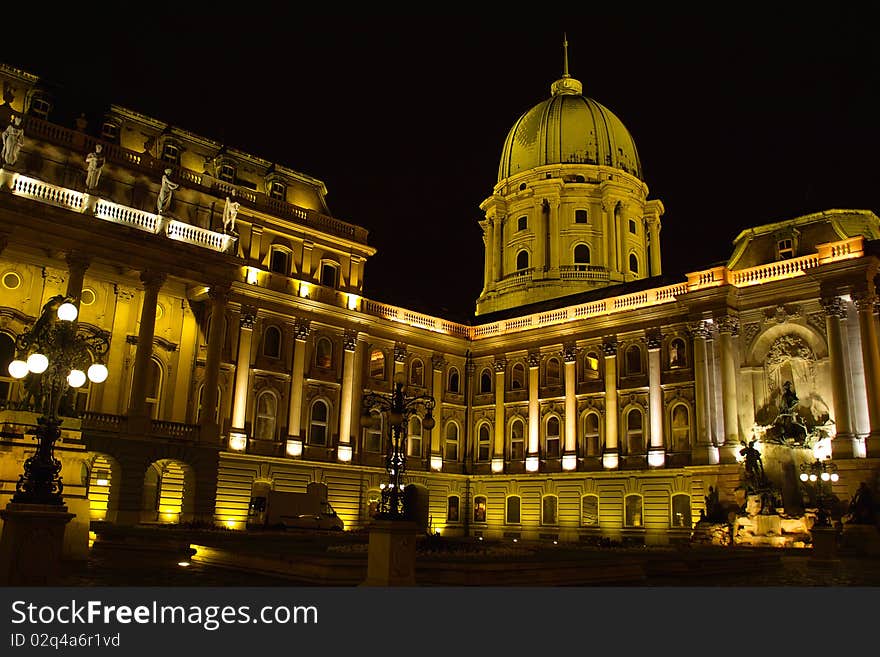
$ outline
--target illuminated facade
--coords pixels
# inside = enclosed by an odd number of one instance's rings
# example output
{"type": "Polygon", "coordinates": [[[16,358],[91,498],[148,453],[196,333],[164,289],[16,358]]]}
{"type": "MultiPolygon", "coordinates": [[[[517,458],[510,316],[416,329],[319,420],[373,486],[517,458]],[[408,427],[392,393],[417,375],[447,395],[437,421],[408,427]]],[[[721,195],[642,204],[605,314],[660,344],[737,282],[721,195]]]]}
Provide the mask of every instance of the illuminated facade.
{"type": "Polygon", "coordinates": [[[0,66],[7,91],[0,122],[21,114],[25,138],[19,158],[0,173],[0,399],[6,400],[0,467],[3,496],[11,495],[25,455],[33,414],[13,409],[23,391],[5,372],[15,341],[51,295],[65,292],[80,299],[80,325],[110,337],[109,381],[71,397],[82,419],[69,418],[60,448],[67,503],[78,518],[68,527],[70,553],[79,553],[90,518],[112,522],[206,522],[244,530],[253,489],[303,491],[311,480],[328,484],[330,501],[349,528],[363,527],[384,479],[385,430],[359,425],[364,391],[390,391],[394,374],[404,373],[410,393],[434,395],[436,427],[429,431],[414,416],[407,440],[409,481],[429,487],[431,524],[444,534],[573,541],[604,536],[662,543],[689,533],[711,485],[732,501],[742,468],[737,462],[741,443],[774,419],[782,381],[792,381],[810,422],[833,427],[830,447],[842,473],[834,492],[848,499],[862,481],[876,482],[880,461],[880,358],[874,284],[880,221],[870,210],[832,210],[744,230],[728,263],[670,282],[660,278],[660,201],[649,199],[635,145],[624,125],[567,74],[551,86],[551,97],[520,117],[503,146],[498,182],[484,203],[485,281],[472,327],[362,297],[366,262],[374,252],[364,229],[329,215],[322,181],[123,108],[112,106],[102,125],[67,128],[51,122],[51,102],[34,75],[0,66]],[[87,189],[85,160],[99,143],[106,160],[96,187],[87,189]],[[177,185],[167,211],[158,214],[156,200],[166,168],[177,185]],[[223,230],[226,197],[240,203],[233,230],[223,230]]]}

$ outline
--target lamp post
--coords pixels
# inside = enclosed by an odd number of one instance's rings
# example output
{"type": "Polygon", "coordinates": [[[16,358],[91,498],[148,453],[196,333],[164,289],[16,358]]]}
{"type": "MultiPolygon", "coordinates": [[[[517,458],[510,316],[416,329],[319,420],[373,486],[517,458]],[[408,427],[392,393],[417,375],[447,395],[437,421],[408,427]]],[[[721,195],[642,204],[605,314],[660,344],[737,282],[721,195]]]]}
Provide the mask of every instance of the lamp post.
{"type": "Polygon", "coordinates": [[[830,484],[839,480],[838,466],[830,461],[822,461],[817,458],[814,462],[800,464],[800,481],[809,482],[816,484],[817,494],[817,519],[815,525],[819,527],[831,527],[830,515],[825,506],[825,486],[830,488],[830,484]]]}
{"type": "Polygon", "coordinates": [[[87,379],[97,384],[106,380],[108,372],[102,360],[109,348],[108,340],[104,334],[88,335],[79,331],[76,321],[78,310],[73,299],[58,294],[44,305],[40,316],[30,330],[18,336],[16,342],[17,358],[9,364],[9,374],[18,380],[27,377],[25,384],[26,395],[21,406],[26,409],[33,408],[38,414],[36,436],[38,444],[36,452],[26,460],[12,499],[13,503],[63,506],[62,494],[63,486],[60,475],[61,463],[54,455],[54,446],[61,433],[59,414],[62,402],[70,388],[82,387],[87,379]]]}
{"type": "Polygon", "coordinates": [[[430,395],[406,396],[404,373],[398,373],[395,377],[391,394],[369,392],[363,397],[361,422],[364,427],[375,427],[377,420],[372,411],[387,413],[389,428],[388,435],[390,440],[386,451],[385,466],[390,481],[381,487],[381,499],[378,517],[382,519],[397,520],[405,518],[406,512],[403,491],[403,476],[406,470],[406,441],[408,422],[411,415],[419,410],[424,408],[425,415],[422,423],[423,429],[430,430],[436,425],[432,413],[435,406],[435,399],[430,395]]]}

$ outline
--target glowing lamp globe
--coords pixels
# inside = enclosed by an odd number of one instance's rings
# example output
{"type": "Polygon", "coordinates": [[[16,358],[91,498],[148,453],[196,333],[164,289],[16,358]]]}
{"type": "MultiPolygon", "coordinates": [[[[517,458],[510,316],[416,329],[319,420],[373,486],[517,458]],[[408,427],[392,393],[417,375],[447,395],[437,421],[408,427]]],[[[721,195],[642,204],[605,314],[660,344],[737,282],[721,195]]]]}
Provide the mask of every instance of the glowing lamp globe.
{"type": "Polygon", "coordinates": [[[815,481],[817,480],[817,476],[814,474],[810,474],[809,479],[809,480],[814,482],[815,481]]]}
{"type": "Polygon", "coordinates": [[[68,384],[72,387],[77,388],[82,386],[86,381],[86,375],[82,370],[74,369],[68,374],[67,379],[68,384]]]}
{"type": "Polygon", "coordinates": [[[826,472],[822,472],[821,475],[821,479],[824,481],[829,481],[830,479],[830,474],[826,472]]]}
{"type": "Polygon", "coordinates": [[[71,321],[75,320],[78,314],[78,310],[74,304],[67,302],[58,307],[57,313],[58,319],[65,321],[71,321]]]}
{"type": "Polygon", "coordinates": [[[9,374],[16,379],[20,379],[27,375],[29,371],[28,365],[25,361],[19,360],[12,360],[8,367],[9,374]]]}
{"type": "Polygon", "coordinates": [[[45,355],[38,353],[34,353],[29,356],[27,360],[27,366],[29,371],[35,374],[42,374],[47,368],[49,363],[48,359],[45,355]]]}
{"type": "Polygon", "coordinates": [[[808,473],[801,473],[800,478],[800,480],[804,482],[808,481],[809,477],[807,474],[808,473]]]}
{"type": "Polygon", "coordinates": [[[88,369],[87,373],[89,380],[95,383],[102,383],[108,378],[108,370],[106,366],[100,363],[93,363],[88,369]]]}
{"type": "Polygon", "coordinates": [[[837,482],[839,478],[839,475],[836,473],[832,473],[830,476],[831,481],[833,482],[837,482]]]}

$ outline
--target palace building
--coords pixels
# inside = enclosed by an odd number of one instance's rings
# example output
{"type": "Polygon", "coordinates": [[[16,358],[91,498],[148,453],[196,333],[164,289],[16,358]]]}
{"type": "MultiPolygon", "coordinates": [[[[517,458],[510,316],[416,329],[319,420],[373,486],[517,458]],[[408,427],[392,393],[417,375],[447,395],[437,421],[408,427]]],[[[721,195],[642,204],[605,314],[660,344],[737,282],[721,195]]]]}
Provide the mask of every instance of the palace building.
{"type": "Polygon", "coordinates": [[[876,289],[880,219],[869,209],[834,209],[743,229],[725,262],[671,281],[661,273],[663,202],[650,196],[633,136],[608,108],[587,96],[568,71],[513,125],[501,148],[497,182],[483,201],[484,281],[470,325],[397,307],[392,292],[378,300],[362,295],[372,248],[365,228],[330,215],[320,179],[125,108],[111,105],[101,125],[53,123],[53,98],[36,75],[0,64],[4,92],[0,129],[20,118],[24,139],[0,170],[0,470],[0,505],[10,499],[32,442],[36,414],[21,407],[22,383],[8,375],[17,337],[35,322],[47,300],[61,293],[79,301],[79,329],[109,339],[107,382],[75,388],[56,453],[62,460],[65,501],[76,518],[67,526],[68,554],[82,557],[90,520],[118,523],[208,523],[245,531],[254,490],[305,491],[309,482],[323,482],[347,530],[366,527],[387,475],[384,465],[389,436],[382,417],[364,427],[364,394],[391,391],[395,376],[404,376],[408,393],[434,396],[433,427],[414,414],[408,426],[406,481],[427,486],[431,527],[445,535],[577,541],[607,537],[660,545],[690,535],[712,486],[728,504],[735,500],[742,473],[740,450],[775,422],[784,382],[792,382],[806,429],[821,438],[787,464],[830,456],[841,472],[833,493],[847,501],[863,480],[876,489],[880,467],[880,362],[876,289]],[[86,170],[89,153],[103,158],[97,181],[86,170]],[[174,185],[166,208],[159,207],[163,175],[174,185]]]}

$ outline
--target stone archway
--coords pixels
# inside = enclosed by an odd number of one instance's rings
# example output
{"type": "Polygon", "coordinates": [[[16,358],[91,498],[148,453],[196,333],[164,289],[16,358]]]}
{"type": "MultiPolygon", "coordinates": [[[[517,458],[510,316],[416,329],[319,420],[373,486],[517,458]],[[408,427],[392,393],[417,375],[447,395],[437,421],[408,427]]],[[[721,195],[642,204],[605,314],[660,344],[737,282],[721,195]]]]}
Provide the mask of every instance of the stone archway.
{"type": "Polygon", "coordinates": [[[122,470],[120,465],[114,457],[108,454],[98,453],[93,456],[88,464],[88,484],[87,493],[89,504],[90,521],[115,522],[119,498],[119,489],[122,476],[122,470]]]}
{"type": "Polygon", "coordinates": [[[144,477],[141,522],[176,524],[191,522],[193,518],[195,491],[195,477],[192,467],[182,461],[174,459],[162,459],[149,464],[144,477]]]}

